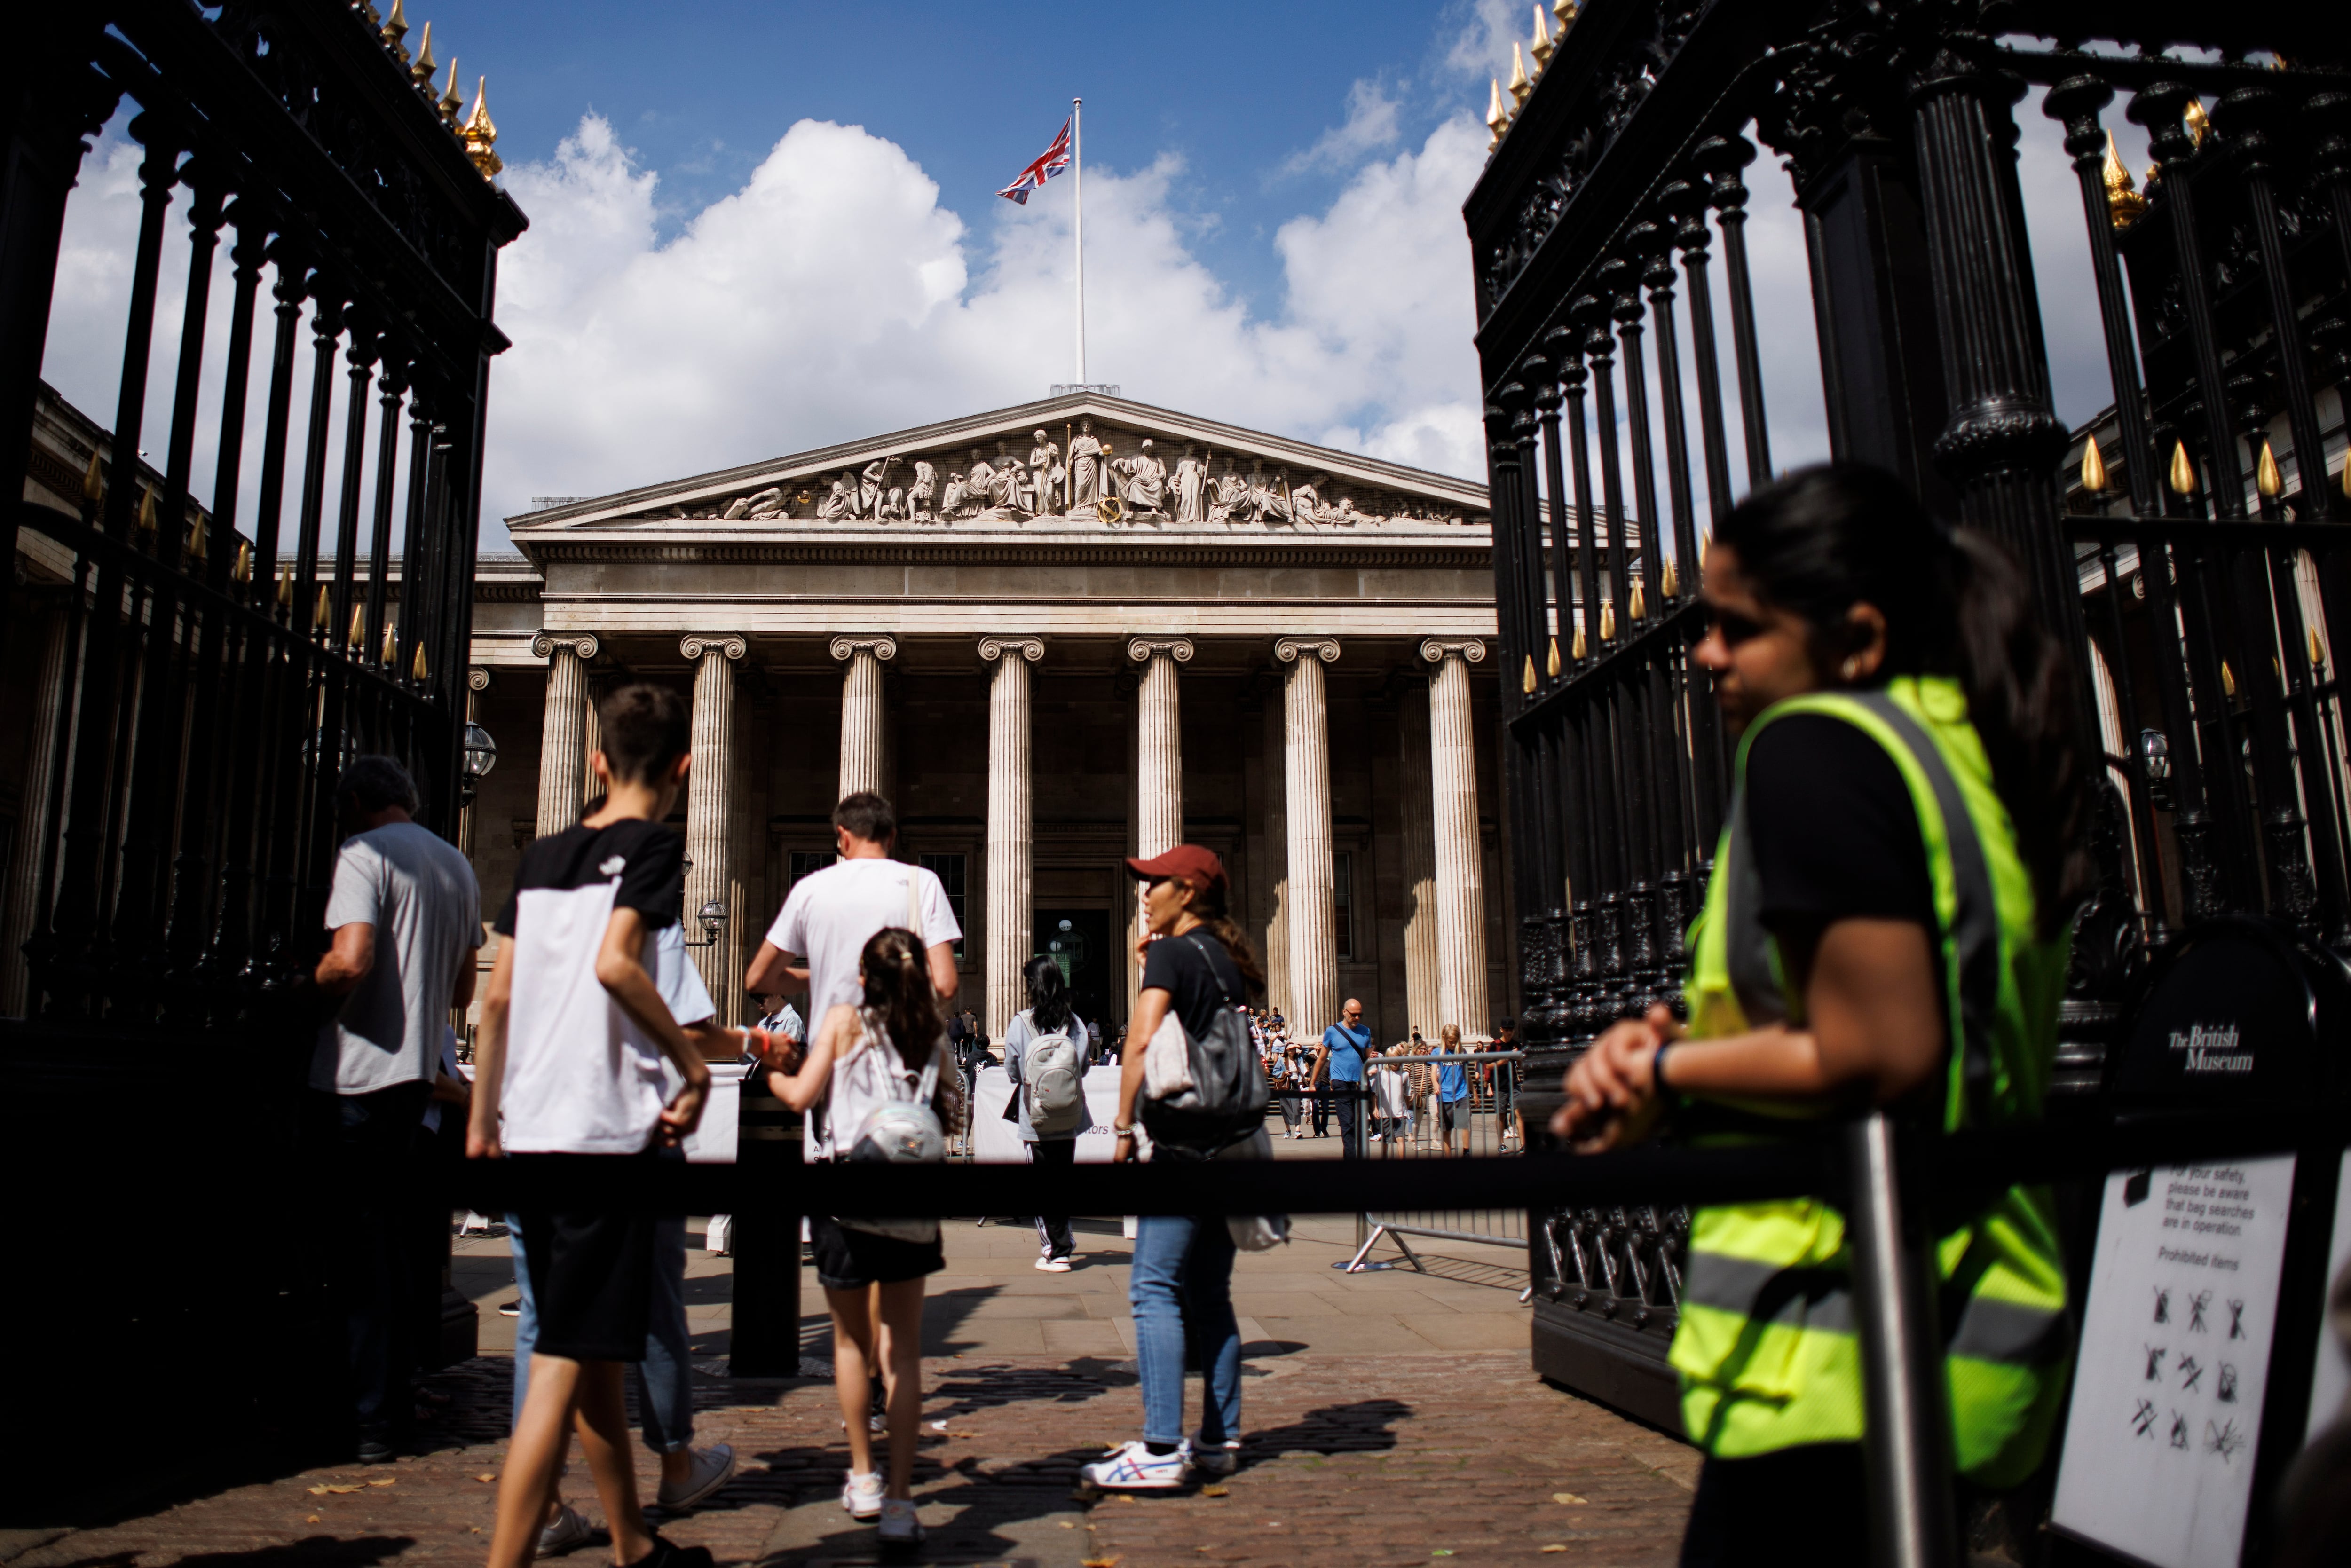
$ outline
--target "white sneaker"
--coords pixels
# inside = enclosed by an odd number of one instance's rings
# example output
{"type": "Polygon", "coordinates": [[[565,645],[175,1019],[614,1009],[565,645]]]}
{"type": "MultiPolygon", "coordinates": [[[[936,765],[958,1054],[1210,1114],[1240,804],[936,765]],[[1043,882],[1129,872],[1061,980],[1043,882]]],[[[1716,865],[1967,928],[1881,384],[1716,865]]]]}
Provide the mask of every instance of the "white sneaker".
{"type": "Polygon", "coordinates": [[[1106,1460],[1081,1467],[1083,1482],[1098,1489],[1113,1490],[1172,1490],[1182,1486],[1187,1461],[1182,1446],[1166,1455],[1152,1455],[1144,1442],[1133,1439],[1106,1460]]]}
{"type": "Polygon", "coordinates": [[[688,1481],[674,1490],[665,1481],[659,1485],[655,1503],[664,1511],[677,1512],[691,1509],[714,1494],[734,1475],[737,1467],[736,1455],[730,1445],[721,1443],[692,1450],[692,1467],[688,1481]]]}
{"type": "Polygon", "coordinates": [[[869,1435],[886,1436],[888,1431],[886,1413],[879,1410],[869,1412],[869,1435]]]}
{"type": "Polygon", "coordinates": [[[925,1540],[925,1531],[917,1516],[914,1503],[909,1500],[890,1499],[882,1502],[878,1535],[882,1542],[893,1544],[919,1543],[925,1540]]]}
{"type": "Polygon", "coordinates": [[[1196,1434],[1183,1444],[1182,1451],[1191,1469],[1204,1476],[1214,1478],[1229,1477],[1237,1469],[1240,1441],[1237,1438],[1217,1443],[1203,1443],[1196,1434]]]}
{"type": "Polygon", "coordinates": [[[849,1472],[841,1495],[842,1507],[854,1520],[871,1520],[883,1513],[884,1508],[883,1479],[878,1471],[861,1474],[852,1470],[849,1472]]]}
{"type": "Polygon", "coordinates": [[[1071,1272],[1072,1265],[1069,1257],[1045,1257],[1037,1260],[1035,1268],[1041,1271],[1062,1273],[1071,1272]]]}
{"type": "Polygon", "coordinates": [[[555,1519],[543,1527],[539,1534],[536,1555],[545,1557],[567,1553],[590,1542],[594,1534],[584,1518],[567,1504],[559,1504],[555,1519]]]}

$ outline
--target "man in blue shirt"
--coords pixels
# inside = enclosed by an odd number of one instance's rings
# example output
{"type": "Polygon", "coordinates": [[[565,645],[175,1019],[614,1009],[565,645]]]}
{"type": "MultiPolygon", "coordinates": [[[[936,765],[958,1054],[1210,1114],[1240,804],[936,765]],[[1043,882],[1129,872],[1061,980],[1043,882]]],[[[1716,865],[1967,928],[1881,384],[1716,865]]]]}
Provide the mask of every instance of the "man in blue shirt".
{"type": "Polygon", "coordinates": [[[1371,1047],[1371,1031],[1363,1022],[1361,1002],[1350,998],[1343,1005],[1341,1022],[1326,1027],[1316,1059],[1313,1078],[1320,1082],[1327,1066],[1329,1089],[1318,1092],[1318,1102],[1335,1104],[1340,1120],[1343,1158],[1357,1157],[1358,1103],[1364,1090],[1365,1061],[1371,1047]]]}

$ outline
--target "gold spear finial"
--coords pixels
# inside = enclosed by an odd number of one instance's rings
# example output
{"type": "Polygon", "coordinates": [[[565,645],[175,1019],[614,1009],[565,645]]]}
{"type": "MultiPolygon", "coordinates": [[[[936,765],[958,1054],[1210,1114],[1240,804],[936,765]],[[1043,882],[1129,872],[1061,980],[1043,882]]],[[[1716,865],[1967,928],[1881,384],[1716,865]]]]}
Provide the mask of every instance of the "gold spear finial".
{"type": "Polygon", "coordinates": [[[1662,589],[1669,598],[1677,597],[1679,593],[1677,568],[1676,559],[1668,557],[1663,564],[1662,589]]]}
{"type": "Polygon", "coordinates": [[[1491,89],[1486,121],[1492,134],[1489,149],[1489,152],[1497,146],[1510,120],[1510,110],[1505,105],[1501,88],[1499,78],[1490,78],[1491,89]]]}
{"type": "Polygon", "coordinates": [[[2236,681],[2230,664],[2225,659],[2221,664],[2220,670],[2225,695],[2232,700],[2236,695],[2236,681]]]}
{"type": "Polygon", "coordinates": [[[2256,485],[2258,493],[2266,499],[2274,499],[2281,494],[2283,486],[2282,475],[2270,441],[2265,438],[2257,462],[2256,485]]]}
{"type": "Polygon", "coordinates": [[[281,566],[277,580],[276,601],[279,609],[290,611],[292,597],[290,569],[281,566]]]}
{"type": "Polygon", "coordinates": [[[1600,638],[1604,643],[1611,641],[1615,637],[1615,631],[1613,602],[1604,601],[1601,607],[1599,632],[1600,638]]]}
{"type": "Polygon", "coordinates": [[[354,604],[348,636],[349,645],[355,651],[363,645],[364,631],[364,607],[354,604]]]}
{"type": "Polygon", "coordinates": [[[1562,34],[1576,21],[1580,14],[1578,0],[1553,0],[1552,6],[1552,15],[1559,24],[1562,34]]]}
{"type": "Polygon", "coordinates": [[[1628,618],[1635,622],[1646,618],[1646,604],[1643,580],[1637,576],[1634,579],[1628,608],[1628,618]]]}
{"type": "Polygon", "coordinates": [[[383,45],[395,59],[404,64],[408,57],[402,41],[408,28],[404,16],[404,0],[394,0],[379,35],[383,45]]]}
{"type": "Polygon", "coordinates": [[[437,68],[432,55],[432,23],[428,20],[424,25],[421,37],[420,47],[413,62],[409,68],[409,74],[413,82],[429,91],[431,78],[437,68]]]}
{"type": "Polygon", "coordinates": [[[2169,476],[2170,486],[2176,494],[2184,497],[2192,496],[2196,490],[2196,476],[2194,467],[2186,450],[2184,440],[2177,443],[2170,465],[2169,476]]]}
{"type": "Polygon", "coordinates": [[[1539,1],[1533,7],[1534,32],[1531,47],[1538,75],[1547,64],[1553,52],[1555,47],[1548,27],[1543,8],[1539,1]]]}
{"type": "Polygon", "coordinates": [[[453,131],[457,128],[464,103],[456,87],[458,78],[457,60],[453,56],[449,63],[445,87],[435,106],[440,117],[453,131]]]}
{"type": "Polygon", "coordinates": [[[1580,661],[1586,657],[1587,645],[1583,628],[1580,619],[1575,625],[1571,650],[1572,655],[1575,660],[1580,661]]]}
{"type": "Polygon", "coordinates": [[[1522,108],[1531,89],[1531,83],[1526,70],[1522,46],[1513,41],[1513,74],[1508,89],[1516,108],[1522,108]]]}
{"type": "Polygon", "coordinates": [[[152,536],[157,528],[157,516],[152,486],[142,486],[141,502],[136,519],[137,531],[143,536],[152,536]]]}
{"type": "Polygon", "coordinates": [[[104,475],[100,454],[94,447],[84,476],[82,494],[84,501],[94,505],[101,499],[104,487],[104,475]]]}
{"type": "Polygon", "coordinates": [[[2199,150],[2210,129],[2210,120],[2199,99],[2190,98],[2183,112],[2183,121],[2199,150]]]}
{"type": "Polygon", "coordinates": [[[199,510],[192,525],[188,545],[190,558],[200,566],[206,561],[208,553],[207,529],[204,514],[199,510]]]}
{"type": "Polygon", "coordinates": [[[2080,479],[2083,489],[2093,494],[2102,493],[2109,486],[2109,476],[2103,460],[2098,442],[2093,434],[2085,443],[2080,468],[2080,479]]]}
{"type": "Polygon", "coordinates": [[[2112,226],[2118,231],[2129,228],[2145,214],[2147,199],[2134,191],[2132,177],[2120,158],[2110,131],[2107,134],[2103,174],[2112,226]]]}
{"type": "Polygon", "coordinates": [[[1533,661],[1530,653],[1524,660],[1522,681],[1522,689],[1526,694],[1532,695],[1537,689],[1538,683],[1533,661]]]}
{"type": "Polygon", "coordinates": [[[380,663],[388,665],[392,664],[396,657],[396,625],[387,620],[382,635],[380,663]]]}
{"type": "Polygon", "coordinates": [[[1554,635],[1549,639],[1547,663],[1547,674],[1552,678],[1557,678],[1560,674],[1562,667],[1558,638],[1554,635]]]}
{"type": "Polygon", "coordinates": [[[477,78],[477,95],[462,133],[467,153],[486,180],[502,172],[503,162],[493,151],[497,132],[486,109],[486,76],[477,78]]]}
{"type": "Polygon", "coordinates": [[[424,683],[428,678],[428,667],[423,645],[421,642],[417,644],[412,665],[413,678],[419,683],[424,683]]]}
{"type": "Polygon", "coordinates": [[[239,584],[249,583],[252,574],[252,557],[250,548],[247,542],[240,538],[232,571],[232,580],[239,584]]]}
{"type": "Polygon", "coordinates": [[[2314,625],[2306,628],[2307,645],[2310,664],[2314,670],[2322,668],[2324,664],[2324,653],[2318,631],[2314,625]]]}
{"type": "Polygon", "coordinates": [[[313,617],[313,630],[325,631],[330,623],[330,604],[328,588],[322,583],[319,589],[313,617]]]}

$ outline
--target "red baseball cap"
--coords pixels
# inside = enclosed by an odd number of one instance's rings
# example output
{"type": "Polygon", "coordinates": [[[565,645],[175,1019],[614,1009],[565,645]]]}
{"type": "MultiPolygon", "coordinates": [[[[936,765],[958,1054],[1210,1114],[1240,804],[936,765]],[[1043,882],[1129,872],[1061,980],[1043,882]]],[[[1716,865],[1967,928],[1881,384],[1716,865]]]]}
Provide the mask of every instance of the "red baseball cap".
{"type": "Polygon", "coordinates": [[[1132,874],[1141,879],[1153,880],[1167,877],[1180,877],[1203,889],[1222,889],[1228,881],[1220,859],[1214,852],[1195,843],[1181,843],[1150,859],[1128,857],[1124,862],[1132,874]]]}

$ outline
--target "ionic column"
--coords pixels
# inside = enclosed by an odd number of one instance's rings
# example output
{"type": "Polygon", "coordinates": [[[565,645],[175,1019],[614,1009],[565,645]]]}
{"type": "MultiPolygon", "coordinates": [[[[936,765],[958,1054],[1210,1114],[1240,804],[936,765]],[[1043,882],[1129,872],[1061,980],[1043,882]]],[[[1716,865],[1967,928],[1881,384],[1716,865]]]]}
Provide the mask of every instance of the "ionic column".
{"type": "Polygon", "coordinates": [[[977,649],[982,661],[992,667],[990,685],[987,839],[985,1026],[991,1038],[1001,1039],[1013,1018],[1028,1005],[1021,973],[1033,950],[1033,875],[1031,731],[1029,665],[1041,659],[1045,648],[1041,638],[1029,635],[983,637],[977,649]]]}
{"type": "Polygon", "coordinates": [[[587,719],[586,662],[595,657],[601,645],[594,633],[541,632],[531,643],[534,655],[549,660],[539,768],[539,789],[537,836],[547,837],[576,824],[586,798],[585,741],[587,719]]]}
{"type": "Polygon", "coordinates": [[[1263,946],[1269,1009],[1280,1012],[1286,1021],[1296,1016],[1290,981],[1289,910],[1290,904],[1287,785],[1283,762],[1284,716],[1281,703],[1269,700],[1263,705],[1261,754],[1266,781],[1265,840],[1267,846],[1268,895],[1263,946]]]}
{"type": "Polygon", "coordinates": [[[26,1016],[28,968],[22,948],[44,912],[43,887],[44,837],[50,825],[50,782],[56,758],[58,720],[63,711],[68,617],[62,602],[43,603],[42,648],[25,771],[22,800],[8,883],[4,925],[0,925],[0,1009],[12,1018],[26,1016]]]}
{"type": "MultiPolygon", "coordinates": [[[[467,672],[465,721],[468,726],[477,723],[479,695],[491,685],[492,673],[487,667],[471,666],[467,672]]],[[[459,811],[457,849],[470,860],[474,852],[475,837],[475,807],[471,798],[472,783],[468,778],[465,788],[465,801],[459,811]]]]}
{"type": "Polygon", "coordinates": [[[1426,681],[1407,681],[1399,694],[1400,794],[1403,877],[1407,902],[1404,930],[1408,1022],[1434,1040],[1441,1009],[1438,960],[1437,900],[1434,851],[1429,693],[1426,681]]]}
{"type": "Polygon", "coordinates": [[[695,669],[690,731],[693,763],[687,784],[686,855],[693,864],[686,874],[683,915],[688,942],[703,941],[697,915],[705,903],[716,899],[727,906],[730,918],[713,945],[691,948],[723,1025],[740,1022],[743,976],[741,925],[747,914],[735,900],[733,784],[736,771],[732,740],[735,691],[734,664],[747,653],[747,640],[741,634],[704,633],[683,636],[679,652],[695,669]]]}
{"type": "Polygon", "coordinates": [[[1137,749],[1138,857],[1146,858],[1162,853],[1183,841],[1183,807],[1180,718],[1177,666],[1193,659],[1196,645],[1187,638],[1133,638],[1128,648],[1129,660],[1144,666],[1138,695],[1137,749]]]}
{"type": "Polygon", "coordinates": [[[1284,684],[1284,771],[1289,895],[1290,983],[1293,1010],[1288,1017],[1294,1039],[1315,1035],[1338,1019],[1335,918],[1326,688],[1322,666],[1338,659],[1341,645],[1333,639],[1283,637],[1273,645],[1276,662],[1290,666],[1284,684]]]}
{"type": "Polygon", "coordinates": [[[831,656],[846,664],[843,686],[838,800],[861,790],[883,791],[885,781],[885,711],[882,664],[894,658],[896,643],[887,635],[866,638],[845,636],[835,637],[831,643],[831,656]]]}
{"type": "Polygon", "coordinates": [[[1431,638],[1421,643],[1421,656],[1429,664],[1430,762],[1436,886],[1439,1019],[1436,1026],[1453,1022],[1468,1036],[1489,1033],[1488,978],[1475,740],[1468,665],[1485,660],[1488,649],[1481,640],[1455,641],[1431,638]]]}

